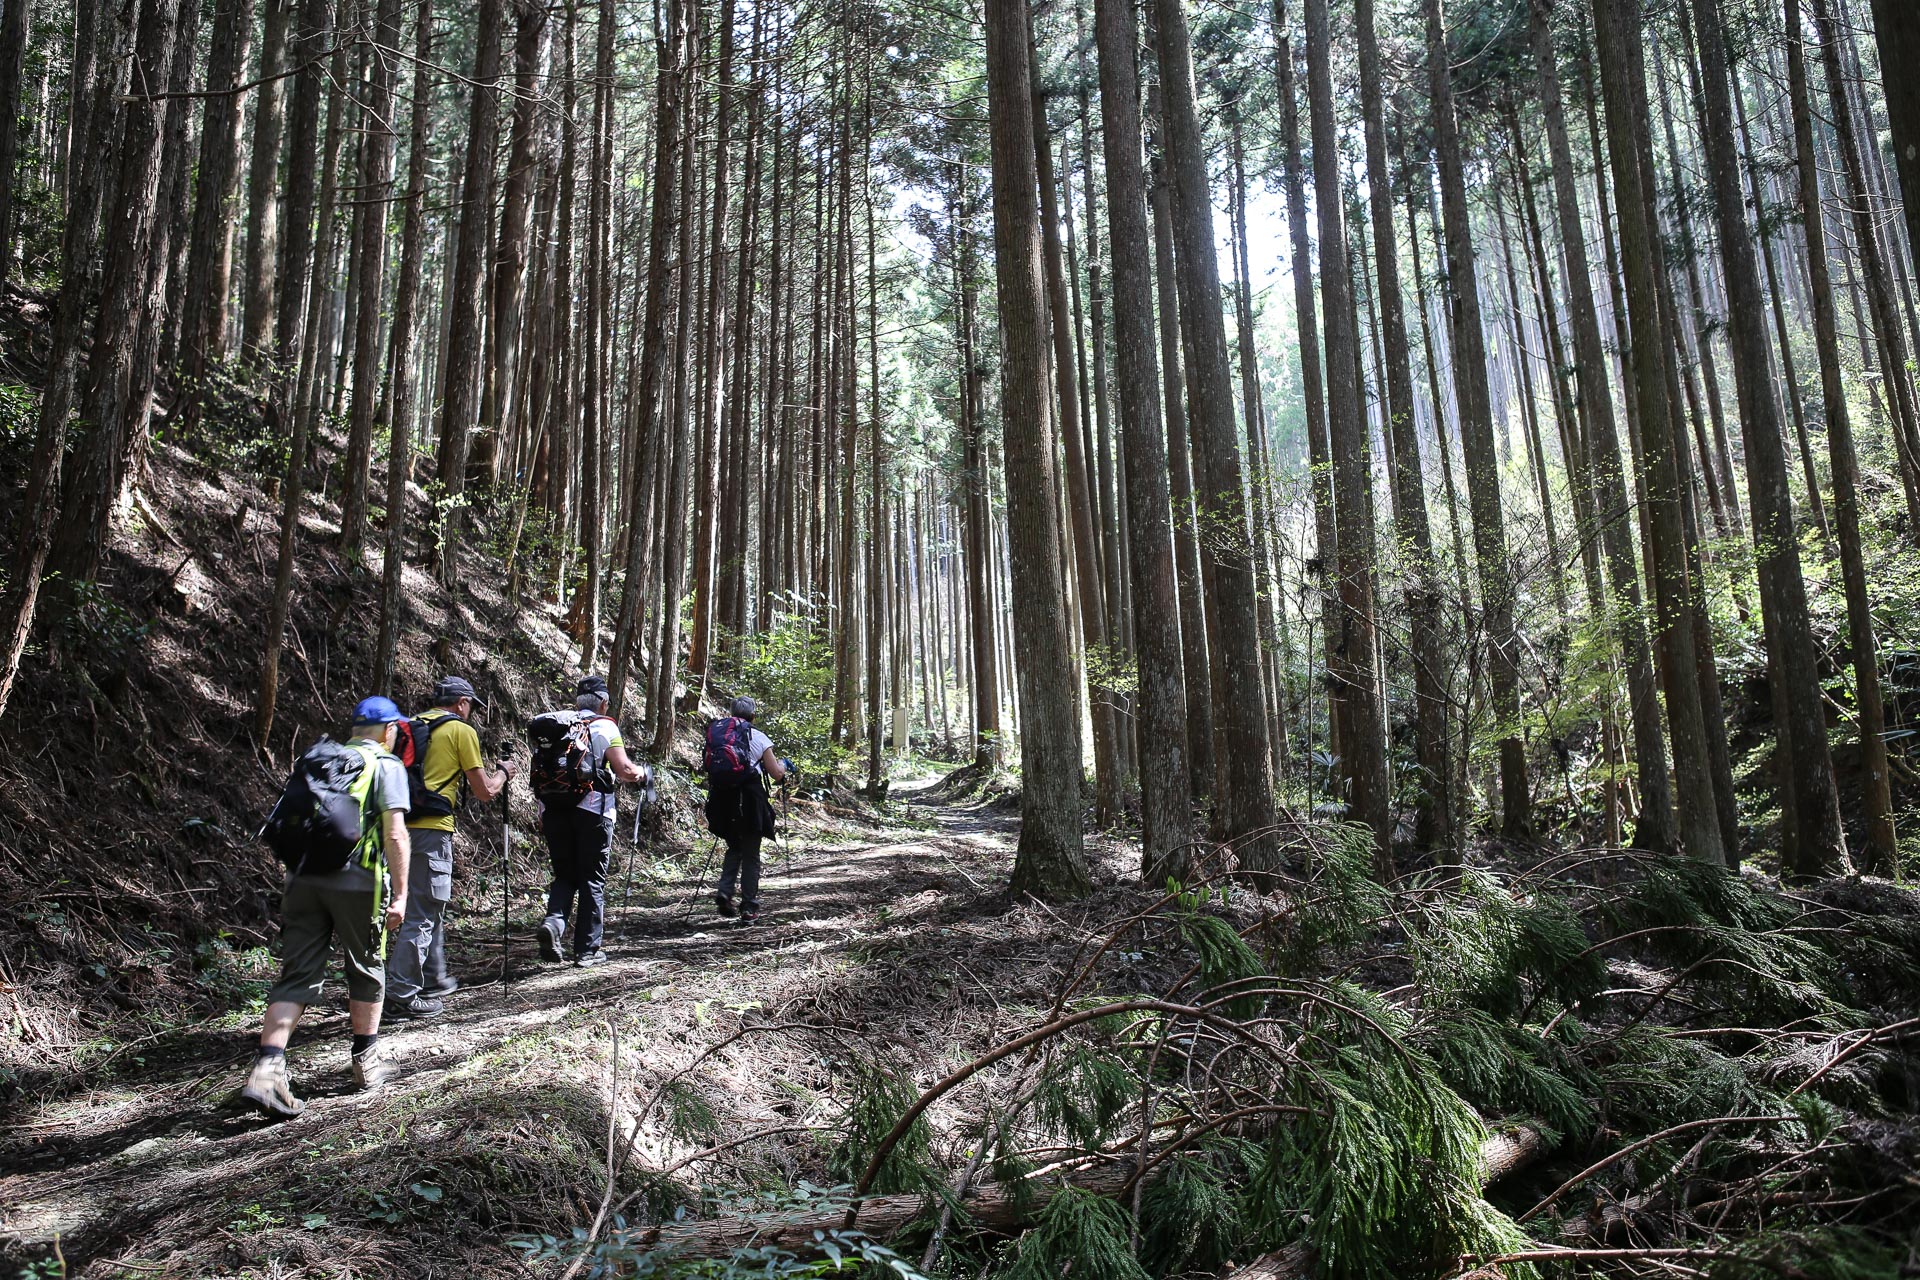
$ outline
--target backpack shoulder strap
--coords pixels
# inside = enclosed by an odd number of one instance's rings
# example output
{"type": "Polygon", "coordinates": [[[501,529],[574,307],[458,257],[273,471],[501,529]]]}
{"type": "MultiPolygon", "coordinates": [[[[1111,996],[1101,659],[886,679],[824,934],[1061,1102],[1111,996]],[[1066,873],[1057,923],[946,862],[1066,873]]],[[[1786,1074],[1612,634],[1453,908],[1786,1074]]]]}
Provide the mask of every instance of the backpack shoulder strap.
{"type": "Polygon", "coordinates": [[[358,803],[362,817],[362,838],[360,847],[356,850],[357,858],[362,866],[369,867],[381,837],[377,820],[370,820],[369,808],[373,785],[381,760],[394,757],[382,748],[370,742],[353,741],[347,745],[362,758],[362,769],[349,788],[349,793],[358,803]]]}

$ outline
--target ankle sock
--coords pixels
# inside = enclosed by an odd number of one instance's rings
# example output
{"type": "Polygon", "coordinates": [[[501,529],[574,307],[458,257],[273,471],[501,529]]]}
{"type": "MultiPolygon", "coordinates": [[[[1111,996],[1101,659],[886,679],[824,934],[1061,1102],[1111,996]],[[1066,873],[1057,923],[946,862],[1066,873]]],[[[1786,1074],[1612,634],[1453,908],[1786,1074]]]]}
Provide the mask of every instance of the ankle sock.
{"type": "Polygon", "coordinates": [[[355,1033],[352,1037],[352,1056],[360,1057],[372,1049],[378,1040],[378,1033],[362,1035],[355,1033]]]}
{"type": "Polygon", "coordinates": [[[256,1062],[274,1059],[285,1059],[285,1047],[259,1045],[256,1052],[256,1062]]]}

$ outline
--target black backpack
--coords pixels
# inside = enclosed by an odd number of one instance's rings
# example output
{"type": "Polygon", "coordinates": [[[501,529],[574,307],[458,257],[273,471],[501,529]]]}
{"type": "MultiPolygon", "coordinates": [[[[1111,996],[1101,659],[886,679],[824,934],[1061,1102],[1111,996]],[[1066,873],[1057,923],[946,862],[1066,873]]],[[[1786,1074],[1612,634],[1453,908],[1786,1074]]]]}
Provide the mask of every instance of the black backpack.
{"type": "Polygon", "coordinates": [[[718,787],[739,787],[756,772],[751,751],[752,724],[743,718],[731,716],[711,722],[706,732],[703,766],[711,786],[718,787]]]}
{"type": "MultiPolygon", "coordinates": [[[[415,716],[401,723],[394,753],[401,761],[406,770],[409,792],[408,820],[446,816],[455,812],[456,802],[438,791],[428,789],[424,777],[424,762],[431,737],[437,728],[451,721],[467,723],[462,717],[448,712],[437,716],[415,716]]],[[[458,776],[462,795],[465,790],[465,778],[464,774],[458,776]]]]}
{"type": "Polygon", "coordinates": [[[373,831],[366,811],[379,755],[323,738],[300,756],[260,835],[293,874],[323,875],[343,869],[365,851],[373,831]]]}
{"type": "Polygon", "coordinates": [[[546,804],[575,805],[591,792],[612,790],[602,779],[602,761],[595,748],[591,733],[592,724],[603,717],[593,711],[550,711],[534,718],[527,729],[531,753],[530,780],[535,796],[546,804]]]}

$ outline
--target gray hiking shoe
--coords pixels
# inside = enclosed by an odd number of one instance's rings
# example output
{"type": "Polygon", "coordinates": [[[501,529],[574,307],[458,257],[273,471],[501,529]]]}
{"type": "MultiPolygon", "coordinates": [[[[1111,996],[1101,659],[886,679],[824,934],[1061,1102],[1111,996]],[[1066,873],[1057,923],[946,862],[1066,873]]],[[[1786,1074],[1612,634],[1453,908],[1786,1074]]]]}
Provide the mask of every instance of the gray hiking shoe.
{"type": "Polygon", "coordinates": [[[582,968],[594,967],[608,963],[608,953],[603,949],[597,948],[593,950],[583,953],[575,958],[575,964],[582,968]]]}
{"type": "Polygon", "coordinates": [[[444,1011],[444,1001],[422,993],[400,1000],[387,1001],[383,1012],[386,1018],[394,1020],[427,1019],[436,1016],[444,1011]]]}
{"type": "Polygon", "coordinates": [[[549,917],[542,922],[537,931],[537,939],[541,957],[546,961],[558,963],[563,961],[560,945],[565,923],[556,917],[549,917]]]}
{"type": "Polygon", "coordinates": [[[269,1116],[280,1118],[290,1118],[300,1115],[306,1104],[292,1094],[286,1060],[283,1056],[257,1058],[239,1095],[243,1100],[269,1116]]]}
{"type": "Polygon", "coordinates": [[[735,905],[731,897],[725,894],[716,894],[715,898],[717,913],[724,918],[732,918],[737,914],[735,905]]]}
{"type": "Polygon", "coordinates": [[[364,1052],[352,1055],[351,1064],[351,1075],[355,1088],[362,1091],[378,1090],[388,1079],[391,1073],[391,1065],[382,1058],[379,1046],[375,1045],[364,1052]]]}

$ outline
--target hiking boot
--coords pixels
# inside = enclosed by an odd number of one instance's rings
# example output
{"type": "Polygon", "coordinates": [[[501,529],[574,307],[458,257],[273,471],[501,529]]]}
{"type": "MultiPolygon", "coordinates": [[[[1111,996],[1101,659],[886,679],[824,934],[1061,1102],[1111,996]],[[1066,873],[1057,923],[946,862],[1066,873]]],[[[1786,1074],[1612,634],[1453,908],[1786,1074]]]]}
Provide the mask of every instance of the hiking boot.
{"type": "Polygon", "coordinates": [[[718,914],[724,918],[734,918],[737,913],[733,900],[727,894],[716,894],[715,898],[718,914]]]}
{"type": "Polygon", "coordinates": [[[585,968],[598,966],[607,963],[609,958],[605,949],[597,948],[591,951],[583,953],[575,958],[575,963],[578,967],[585,968]]]}
{"type": "Polygon", "coordinates": [[[241,1098],[269,1116],[280,1118],[290,1118],[300,1115],[306,1104],[292,1094],[285,1056],[257,1058],[240,1093],[241,1098]]]}
{"type": "Polygon", "coordinates": [[[423,994],[431,998],[443,1000],[460,989],[460,984],[458,980],[450,975],[440,981],[425,989],[423,994]]]}
{"type": "Polygon", "coordinates": [[[386,1002],[384,1013],[386,1017],[393,1020],[424,1019],[436,1016],[445,1011],[443,1001],[422,993],[400,1000],[386,1002]]]}
{"type": "Polygon", "coordinates": [[[392,1069],[390,1064],[384,1060],[377,1045],[351,1056],[351,1076],[355,1088],[362,1091],[378,1090],[388,1079],[392,1069]]]}
{"type": "Polygon", "coordinates": [[[550,917],[542,922],[537,931],[537,937],[541,958],[550,962],[559,963],[563,961],[560,945],[565,923],[557,917],[550,917]]]}
{"type": "Polygon", "coordinates": [[[757,904],[750,906],[743,906],[740,913],[740,920],[742,925],[752,925],[757,923],[761,920],[762,912],[759,906],[757,904]]]}

